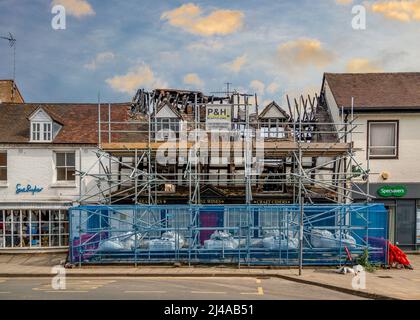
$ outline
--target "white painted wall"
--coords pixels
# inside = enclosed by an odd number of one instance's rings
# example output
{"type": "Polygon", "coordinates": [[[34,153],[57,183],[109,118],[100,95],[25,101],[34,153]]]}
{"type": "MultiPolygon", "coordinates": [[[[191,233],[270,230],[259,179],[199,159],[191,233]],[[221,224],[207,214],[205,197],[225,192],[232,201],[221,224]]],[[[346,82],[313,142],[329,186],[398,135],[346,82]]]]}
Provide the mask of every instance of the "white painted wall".
{"type": "Polygon", "coordinates": [[[367,161],[366,149],[367,145],[367,120],[399,120],[399,159],[370,159],[370,165],[371,173],[370,182],[387,183],[412,182],[420,182],[420,171],[419,167],[420,157],[420,113],[407,114],[389,113],[380,113],[378,114],[357,114],[357,123],[362,124],[355,130],[362,132],[353,134],[353,139],[355,147],[364,150],[356,153],[356,159],[366,165],[367,161]],[[390,173],[390,178],[385,181],[380,177],[380,173],[385,171],[390,173]]]}
{"type": "MultiPolygon", "coordinates": [[[[8,182],[0,182],[0,202],[20,202],[75,201],[79,196],[79,179],[76,175],[75,181],[57,183],[56,178],[54,151],[75,151],[76,155],[76,170],[80,170],[79,162],[80,154],[79,147],[40,146],[36,146],[27,144],[29,145],[14,146],[0,145],[0,152],[7,150],[8,182]],[[33,194],[29,193],[24,193],[16,194],[16,184],[24,186],[28,184],[44,188],[42,192],[33,194]]],[[[92,151],[95,149],[91,147],[83,147],[82,152],[82,171],[86,171],[94,164],[97,159],[96,155],[92,151]]],[[[92,186],[93,181],[85,180],[82,184],[83,190],[92,186]]],[[[96,164],[92,172],[98,172],[99,168],[96,164]]]]}
{"type": "MultiPolygon", "coordinates": [[[[420,182],[420,171],[419,167],[420,155],[420,113],[400,113],[379,111],[376,113],[368,114],[358,113],[354,113],[355,121],[358,125],[352,137],[355,148],[362,149],[356,153],[356,160],[363,164],[363,168],[367,168],[367,156],[366,152],[367,144],[367,120],[399,120],[399,159],[371,159],[369,164],[371,172],[370,178],[370,182],[379,183],[420,182]],[[385,181],[379,175],[385,171],[390,173],[390,178],[385,181]]],[[[334,122],[341,122],[340,111],[337,105],[326,80],[325,85],[325,96],[334,122]]]]}

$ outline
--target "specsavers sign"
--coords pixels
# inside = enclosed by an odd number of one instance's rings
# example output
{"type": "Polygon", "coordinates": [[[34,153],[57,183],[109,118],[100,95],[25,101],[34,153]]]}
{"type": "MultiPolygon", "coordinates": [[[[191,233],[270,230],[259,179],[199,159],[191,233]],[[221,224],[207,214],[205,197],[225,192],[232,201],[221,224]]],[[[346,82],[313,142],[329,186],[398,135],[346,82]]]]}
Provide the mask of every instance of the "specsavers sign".
{"type": "Polygon", "coordinates": [[[404,186],[385,186],[380,188],[379,188],[377,192],[379,196],[384,197],[404,197],[407,193],[407,188],[404,186]]]}

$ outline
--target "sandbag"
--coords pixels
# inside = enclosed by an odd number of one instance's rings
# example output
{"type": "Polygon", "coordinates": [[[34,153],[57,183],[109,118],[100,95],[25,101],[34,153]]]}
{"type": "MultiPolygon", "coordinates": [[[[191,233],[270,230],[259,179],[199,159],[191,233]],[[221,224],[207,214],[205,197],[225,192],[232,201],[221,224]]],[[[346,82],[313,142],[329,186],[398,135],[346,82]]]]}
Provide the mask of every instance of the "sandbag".
{"type": "Polygon", "coordinates": [[[267,237],[263,239],[263,244],[264,248],[266,248],[270,250],[276,250],[297,249],[299,246],[299,242],[297,238],[290,237],[286,236],[283,233],[279,236],[273,236],[267,237]]]}
{"type": "Polygon", "coordinates": [[[106,240],[102,242],[101,242],[98,248],[98,251],[105,251],[109,252],[116,251],[124,250],[125,249],[121,242],[117,240],[106,240]]]}
{"type": "Polygon", "coordinates": [[[333,248],[337,246],[337,244],[334,236],[331,232],[327,230],[313,229],[311,232],[311,245],[315,248],[333,248]]]}
{"type": "Polygon", "coordinates": [[[239,241],[238,240],[233,238],[233,236],[226,232],[222,231],[215,231],[210,237],[210,239],[204,241],[204,245],[205,249],[223,250],[224,249],[237,249],[239,245],[239,241]]]}

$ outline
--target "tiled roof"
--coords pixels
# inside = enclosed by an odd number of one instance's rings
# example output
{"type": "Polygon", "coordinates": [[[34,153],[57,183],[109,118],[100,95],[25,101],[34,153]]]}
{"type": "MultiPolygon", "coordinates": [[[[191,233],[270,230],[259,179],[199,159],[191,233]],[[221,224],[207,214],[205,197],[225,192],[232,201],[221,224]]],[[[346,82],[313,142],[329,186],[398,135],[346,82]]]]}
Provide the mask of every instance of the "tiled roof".
{"type": "Polygon", "coordinates": [[[420,73],[377,73],[355,74],[341,74],[326,73],[325,78],[330,88],[339,107],[351,108],[351,98],[354,97],[355,106],[355,110],[399,109],[414,110],[420,110],[420,73]]]}
{"type": "MultiPolygon", "coordinates": [[[[2,103],[0,106],[0,143],[28,143],[30,140],[30,122],[28,118],[36,109],[40,107],[48,113],[53,120],[63,125],[52,143],[63,144],[98,144],[98,104],[92,104],[12,104],[2,103]]],[[[129,113],[130,103],[111,104],[111,121],[129,121],[129,113]]],[[[101,120],[105,123],[108,119],[108,104],[102,104],[101,109],[101,120]]],[[[106,130],[106,125],[102,124],[102,130],[106,130]]],[[[102,138],[107,134],[102,133],[102,138]]]]}
{"type": "Polygon", "coordinates": [[[17,86],[15,85],[13,80],[0,80],[0,102],[7,103],[22,103],[25,101],[24,100],[17,86]]]}

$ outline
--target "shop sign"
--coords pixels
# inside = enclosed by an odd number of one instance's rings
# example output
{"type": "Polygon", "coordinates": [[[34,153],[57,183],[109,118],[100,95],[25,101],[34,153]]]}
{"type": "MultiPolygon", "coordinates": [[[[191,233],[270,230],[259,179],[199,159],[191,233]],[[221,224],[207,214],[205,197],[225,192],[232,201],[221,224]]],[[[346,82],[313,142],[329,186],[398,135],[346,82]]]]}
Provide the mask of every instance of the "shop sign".
{"type": "Polygon", "coordinates": [[[206,108],[206,124],[208,129],[228,129],[230,128],[231,118],[231,105],[216,105],[218,106],[212,105],[207,105],[206,108]]]}
{"type": "Polygon", "coordinates": [[[384,186],[384,187],[379,188],[377,192],[379,196],[384,197],[404,197],[407,193],[407,188],[403,186],[384,186]]]}
{"type": "Polygon", "coordinates": [[[22,184],[17,184],[16,187],[16,194],[25,193],[31,193],[33,196],[35,193],[39,193],[43,191],[43,187],[33,186],[29,184],[25,186],[20,185],[22,184]]]}

